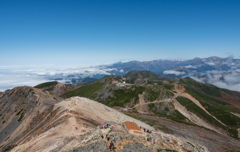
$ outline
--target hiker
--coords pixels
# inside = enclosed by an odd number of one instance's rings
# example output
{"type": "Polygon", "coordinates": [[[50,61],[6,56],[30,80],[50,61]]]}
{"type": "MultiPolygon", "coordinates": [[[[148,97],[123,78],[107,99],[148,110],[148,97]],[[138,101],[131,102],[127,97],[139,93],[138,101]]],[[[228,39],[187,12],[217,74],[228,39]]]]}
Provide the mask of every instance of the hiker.
{"type": "Polygon", "coordinates": [[[103,130],[103,125],[102,128],[103,130]]]}
{"type": "Polygon", "coordinates": [[[103,134],[102,136],[101,134],[102,140],[104,138],[103,134]]]}
{"type": "Polygon", "coordinates": [[[150,137],[150,141],[152,141],[152,137],[150,137]]]}
{"type": "Polygon", "coordinates": [[[113,126],[110,128],[113,129],[113,126]]]}
{"type": "Polygon", "coordinates": [[[110,126],[111,126],[110,122],[109,125],[110,126]]]}
{"type": "Polygon", "coordinates": [[[106,126],[103,127],[106,129],[106,126]]]}
{"type": "Polygon", "coordinates": [[[113,141],[115,141],[115,137],[113,137],[113,141]]]}
{"type": "Polygon", "coordinates": [[[155,140],[153,142],[155,145],[155,140]]]}
{"type": "Polygon", "coordinates": [[[107,140],[109,141],[109,136],[107,136],[107,140]]]}
{"type": "Polygon", "coordinates": [[[140,128],[141,130],[141,125],[140,128]]]}
{"type": "Polygon", "coordinates": [[[115,144],[111,141],[110,145],[111,149],[109,150],[114,150],[114,146],[115,144]]]}
{"type": "Polygon", "coordinates": [[[108,124],[106,126],[108,129],[108,124]]]}
{"type": "Polygon", "coordinates": [[[111,149],[113,145],[113,142],[111,140],[110,144],[109,148],[110,146],[110,150],[111,149]]]}
{"type": "Polygon", "coordinates": [[[112,150],[116,149],[115,148],[115,143],[112,143],[112,150]]]}
{"type": "Polygon", "coordinates": [[[144,128],[144,133],[146,129],[147,128],[144,128]]]}
{"type": "Polygon", "coordinates": [[[113,146],[111,142],[109,146],[110,152],[112,150],[112,146],[113,146]]]}
{"type": "Polygon", "coordinates": [[[149,130],[146,131],[149,133],[149,130]]]}

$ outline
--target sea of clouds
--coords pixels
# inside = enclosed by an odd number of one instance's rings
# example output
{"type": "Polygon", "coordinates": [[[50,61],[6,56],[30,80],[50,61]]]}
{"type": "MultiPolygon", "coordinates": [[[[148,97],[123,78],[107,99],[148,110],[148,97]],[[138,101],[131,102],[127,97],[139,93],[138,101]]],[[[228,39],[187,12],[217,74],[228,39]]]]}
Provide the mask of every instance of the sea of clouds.
{"type": "MultiPolygon", "coordinates": [[[[6,90],[7,89],[11,89],[18,86],[34,86],[41,83],[51,81],[58,80],[58,81],[63,83],[70,82],[72,78],[80,78],[91,77],[98,74],[99,75],[110,75],[112,71],[113,72],[118,70],[113,68],[108,68],[105,66],[65,66],[43,65],[30,65],[26,66],[14,65],[12,66],[0,66],[0,91],[2,92],[6,90]]],[[[119,71],[122,72],[122,70],[119,71]]]]}
{"type": "Polygon", "coordinates": [[[162,73],[167,74],[173,74],[177,76],[183,75],[187,73],[183,72],[172,70],[167,70],[162,73]]]}
{"type": "Polygon", "coordinates": [[[236,69],[229,71],[225,72],[219,71],[208,71],[206,75],[206,78],[201,78],[191,77],[194,79],[201,82],[211,84],[221,88],[223,88],[231,90],[238,91],[240,92],[240,69],[236,69]]]}
{"type": "MultiPolygon", "coordinates": [[[[44,65],[30,65],[26,66],[15,65],[11,66],[0,66],[0,91],[2,92],[8,89],[11,89],[18,86],[34,86],[41,83],[50,81],[54,81],[56,80],[62,83],[71,83],[72,78],[78,79],[88,77],[93,77],[97,75],[109,75],[117,73],[124,73],[123,69],[108,68],[108,65],[96,66],[97,65],[89,66],[66,66],[44,65]]],[[[198,81],[205,83],[212,84],[218,87],[236,91],[240,91],[240,70],[238,67],[237,69],[233,69],[229,71],[207,71],[207,73],[203,73],[202,75],[206,74],[207,78],[199,78],[193,73],[189,73],[185,75],[187,73],[171,70],[164,71],[165,74],[174,74],[180,77],[184,77],[188,76],[198,81]]]]}

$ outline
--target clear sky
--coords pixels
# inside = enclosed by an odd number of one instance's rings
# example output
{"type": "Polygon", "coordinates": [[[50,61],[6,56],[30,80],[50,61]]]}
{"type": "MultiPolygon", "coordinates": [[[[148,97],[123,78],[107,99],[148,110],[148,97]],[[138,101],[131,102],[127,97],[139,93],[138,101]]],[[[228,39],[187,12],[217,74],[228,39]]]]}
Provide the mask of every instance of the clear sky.
{"type": "Polygon", "coordinates": [[[121,60],[138,60],[142,61],[158,59],[174,58],[188,59],[196,57],[205,57],[214,56],[225,57],[233,54],[236,58],[240,58],[240,0],[165,0],[90,0],[31,0],[27,1],[23,0],[0,0],[0,65],[24,65],[33,64],[37,65],[50,64],[62,65],[79,64],[97,64],[112,63],[121,60]]]}

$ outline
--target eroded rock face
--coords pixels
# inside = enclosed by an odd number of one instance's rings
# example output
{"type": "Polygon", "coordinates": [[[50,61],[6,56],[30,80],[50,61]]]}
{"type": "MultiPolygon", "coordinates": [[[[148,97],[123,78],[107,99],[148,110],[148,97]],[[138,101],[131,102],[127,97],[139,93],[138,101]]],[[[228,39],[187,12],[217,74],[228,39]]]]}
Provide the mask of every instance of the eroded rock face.
{"type": "Polygon", "coordinates": [[[238,130],[238,136],[240,139],[240,127],[238,130]]]}

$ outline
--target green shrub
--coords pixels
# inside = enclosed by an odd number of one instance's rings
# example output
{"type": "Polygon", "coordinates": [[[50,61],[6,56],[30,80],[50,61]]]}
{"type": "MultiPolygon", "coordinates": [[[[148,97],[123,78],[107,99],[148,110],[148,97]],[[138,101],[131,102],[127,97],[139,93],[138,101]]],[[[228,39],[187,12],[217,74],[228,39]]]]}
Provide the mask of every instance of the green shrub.
{"type": "Polygon", "coordinates": [[[164,84],[166,85],[162,85],[167,89],[172,90],[174,86],[175,85],[169,84],[164,84]]]}
{"type": "Polygon", "coordinates": [[[185,142],[189,144],[194,148],[196,147],[191,143],[189,142],[185,142]]]}
{"type": "Polygon", "coordinates": [[[4,141],[8,140],[10,137],[11,136],[7,137],[4,141]]]}
{"type": "Polygon", "coordinates": [[[23,110],[22,108],[16,115],[19,115],[23,110]]]}
{"type": "Polygon", "coordinates": [[[54,86],[58,83],[57,81],[53,81],[51,82],[47,82],[34,86],[34,88],[36,88],[40,89],[49,87],[54,86]]]}
{"type": "Polygon", "coordinates": [[[20,122],[24,116],[24,112],[22,112],[20,118],[19,116],[18,122],[20,122]]]}

